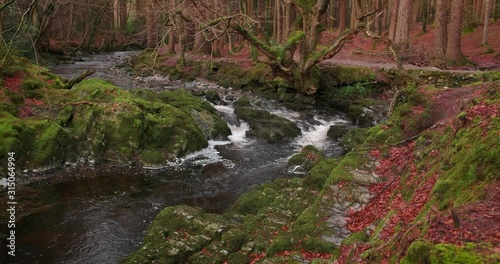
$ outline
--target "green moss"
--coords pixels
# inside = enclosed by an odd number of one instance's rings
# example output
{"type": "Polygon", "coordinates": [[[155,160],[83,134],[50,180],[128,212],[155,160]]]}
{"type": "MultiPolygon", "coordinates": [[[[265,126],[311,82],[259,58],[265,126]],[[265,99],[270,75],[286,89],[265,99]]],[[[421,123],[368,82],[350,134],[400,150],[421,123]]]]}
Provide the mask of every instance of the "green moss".
{"type": "Polygon", "coordinates": [[[338,160],[334,158],[324,159],[319,161],[310,171],[304,179],[304,186],[308,187],[314,190],[321,190],[326,180],[329,176],[331,172],[338,164],[338,160]]]}
{"type": "Polygon", "coordinates": [[[240,229],[233,229],[229,231],[222,235],[221,240],[222,246],[229,252],[235,252],[240,249],[248,235],[244,230],[240,229]]]}
{"type": "Polygon", "coordinates": [[[192,117],[207,139],[224,139],[231,134],[231,132],[225,121],[221,118],[216,110],[207,102],[194,96],[184,89],[173,91],[168,91],[160,93],[156,93],[148,91],[139,91],[135,92],[136,95],[147,100],[157,100],[175,107],[181,110],[192,117]]]}
{"type": "Polygon", "coordinates": [[[235,213],[246,215],[247,214],[256,214],[259,210],[268,205],[274,200],[274,195],[275,193],[273,189],[269,188],[269,184],[265,184],[252,190],[246,194],[242,196],[232,205],[228,211],[235,213]]]}
{"type": "Polygon", "coordinates": [[[475,264],[486,263],[486,260],[480,255],[475,253],[476,245],[472,243],[468,243],[462,247],[450,244],[438,244],[431,250],[430,255],[430,264],[475,264]]]}
{"type": "Polygon", "coordinates": [[[161,151],[157,150],[144,150],[141,155],[144,162],[144,163],[152,165],[157,165],[166,163],[165,162],[166,158],[161,151]]]}
{"type": "Polygon", "coordinates": [[[53,164],[60,164],[64,162],[68,153],[68,150],[71,144],[70,136],[62,127],[57,124],[50,122],[42,123],[37,130],[39,131],[37,136],[34,141],[33,145],[33,149],[31,155],[32,165],[37,167],[42,166],[53,164]]]}
{"type": "Polygon", "coordinates": [[[123,263],[149,263],[153,262],[166,263],[181,263],[186,261],[190,255],[208,246],[212,240],[219,240],[223,229],[228,227],[229,223],[221,219],[215,215],[209,214],[198,208],[193,208],[185,206],[168,207],[160,212],[149,228],[143,246],[127,258],[123,263]]]}
{"type": "Polygon", "coordinates": [[[360,243],[368,242],[369,236],[366,231],[363,230],[352,234],[348,237],[343,240],[342,240],[341,244],[344,245],[349,245],[353,244],[360,243]]]}
{"type": "Polygon", "coordinates": [[[290,236],[291,235],[281,235],[277,237],[273,240],[273,241],[266,253],[267,256],[273,256],[277,253],[292,249],[296,243],[290,236]]]}
{"type": "Polygon", "coordinates": [[[430,254],[432,249],[433,251],[434,246],[432,243],[425,241],[415,241],[409,247],[407,252],[406,257],[401,260],[401,264],[425,264],[430,263],[430,254]]]}
{"type": "Polygon", "coordinates": [[[357,146],[361,145],[367,139],[368,135],[368,129],[366,128],[354,128],[356,129],[351,129],[342,139],[341,144],[344,150],[346,151],[350,151],[354,149],[357,146]]]}
{"type": "Polygon", "coordinates": [[[35,79],[25,79],[22,84],[21,87],[26,95],[29,96],[31,95],[30,91],[38,89],[44,86],[43,85],[42,81],[35,79]]]}
{"type": "Polygon", "coordinates": [[[359,67],[339,66],[334,67],[325,67],[321,69],[323,77],[329,76],[334,78],[335,81],[339,83],[344,85],[348,85],[358,83],[362,83],[373,80],[375,76],[373,70],[365,67],[359,67]]]}
{"type": "Polygon", "coordinates": [[[381,145],[387,142],[389,138],[393,137],[394,133],[395,132],[391,129],[378,125],[373,127],[368,130],[368,135],[366,140],[366,144],[375,145],[381,145]]]}

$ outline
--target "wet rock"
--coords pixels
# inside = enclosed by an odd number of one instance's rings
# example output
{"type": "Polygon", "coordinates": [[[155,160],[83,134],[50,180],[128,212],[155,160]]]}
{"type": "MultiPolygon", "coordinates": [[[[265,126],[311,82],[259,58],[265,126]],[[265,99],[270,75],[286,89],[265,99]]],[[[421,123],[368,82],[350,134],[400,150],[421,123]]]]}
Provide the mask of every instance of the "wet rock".
{"type": "Polygon", "coordinates": [[[226,104],[220,97],[218,93],[214,90],[210,90],[205,92],[205,96],[206,100],[216,105],[226,105],[226,104]]]}
{"type": "Polygon", "coordinates": [[[332,125],[328,131],[327,134],[328,137],[335,140],[341,139],[349,130],[348,128],[344,126],[332,125]]]}
{"type": "Polygon", "coordinates": [[[239,118],[247,122],[252,130],[247,132],[247,135],[265,139],[268,143],[274,143],[292,139],[299,135],[302,131],[293,122],[285,118],[272,114],[267,111],[253,108],[248,100],[249,99],[239,99],[235,104],[235,112],[239,118]]]}

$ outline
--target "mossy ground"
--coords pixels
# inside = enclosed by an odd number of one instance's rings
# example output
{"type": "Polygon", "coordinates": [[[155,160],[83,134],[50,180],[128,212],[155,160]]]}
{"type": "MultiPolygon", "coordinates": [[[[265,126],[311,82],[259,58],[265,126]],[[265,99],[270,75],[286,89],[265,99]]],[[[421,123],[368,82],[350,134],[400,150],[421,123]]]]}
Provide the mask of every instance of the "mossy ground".
{"type": "Polygon", "coordinates": [[[32,64],[20,58],[11,58],[19,63],[1,70],[2,80],[0,88],[1,99],[0,104],[0,140],[2,144],[0,151],[0,159],[10,151],[15,151],[21,166],[28,168],[53,167],[68,162],[88,162],[113,161],[125,164],[165,165],[168,161],[185,154],[206,147],[208,139],[226,138],[230,130],[211,105],[183,90],[170,92],[156,93],[145,91],[126,91],[111,83],[96,79],[87,79],[74,86],[71,90],[63,89],[64,81],[44,68],[32,64]]]}

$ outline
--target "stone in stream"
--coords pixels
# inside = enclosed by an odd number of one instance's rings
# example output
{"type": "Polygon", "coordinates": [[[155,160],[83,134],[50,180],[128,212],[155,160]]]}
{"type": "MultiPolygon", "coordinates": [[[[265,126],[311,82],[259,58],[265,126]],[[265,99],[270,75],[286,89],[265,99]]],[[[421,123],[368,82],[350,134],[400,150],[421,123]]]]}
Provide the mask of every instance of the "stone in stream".
{"type": "Polygon", "coordinates": [[[247,98],[242,98],[234,103],[236,116],[241,119],[247,122],[252,130],[247,132],[247,136],[253,136],[264,139],[270,143],[276,143],[292,139],[301,134],[301,131],[295,123],[285,118],[272,114],[265,110],[257,109],[252,106],[247,98]]]}

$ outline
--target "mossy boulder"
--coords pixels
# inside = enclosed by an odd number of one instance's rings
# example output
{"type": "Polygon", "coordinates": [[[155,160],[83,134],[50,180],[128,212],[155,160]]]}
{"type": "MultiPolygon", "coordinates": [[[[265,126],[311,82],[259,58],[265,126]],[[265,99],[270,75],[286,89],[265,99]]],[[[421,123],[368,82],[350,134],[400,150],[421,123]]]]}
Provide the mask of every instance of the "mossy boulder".
{"type": "Polygon", "coordinates": [[[0,86],[2,94],[12,93],[0,101],[4,106],[0,115],[2,122],[0,126],[1,158],[10,151],[15,151],[27,168],[36,168],[61,165],[65,162],[73,162],[92,163],[104,161],[111,161],[123,164],[166,165],[170,160],[201,149],[209,145],[207,139],[225,138],[230,134],[230,130],[211,105],[207,102],[193,96],[185,90],[161,93],[130,91],[123,90],[111,83],[95,79],[87,79],[77,84],[71,90],[61,89],[57,78],[39,69],[31,69],[9,82],[12,87],[17,81],[20,89],[0,86]]]}
{"type": "Polygon", "coordinates": [[[61,164],[65,161],[70,149],[71,143],[71,138],[68,132],[64,130],[61,126],[51,122],[45,122],[40,124],[36,130],[39,131],[34,139],[31,157],[31,166],[40,167],[53,164],[61,164]]]}
{"type": "Polygon", "coordinates": [[[323,154],[313,146],[309,145],[302,148],[300,153],[298,153],[291,157],[288,161],[288,167],[292,168],[293,167],[300,166],[306,172],[307,172],[318,162],[322,159],[323,159],[323,154]]]}
{"type": "Polygon", "coordinates": [[[374,113],[371,109],[359,104],[354,104],[350,105],[346,112],[346,113],[352,120],[355,125],[362,127],[367,127],[372,126],[375,119],[374,117],[374,113]]]}
{"type": "Polygon", "coordinates": [[[344,135],[348,133],[349,130],[350,129],[345,126],[335,125],[331,125],[327,133],[327,136],[332,139],[335,140],[341,139],[344,135]]]}
{"type": "Polygon", "coordinates": [[[267,111],[253,108],[245,101],[235,103],[235,112],[238,117],[248,123],[251,129],[251,130],[246,133],[250,136],[254,136],[265,140],[270,143],[274,143],[292,139],[299,135],[301,131],[295,123],[285,118],[272,114],[267,111]]]}
{"type": "Polygon", "coordinates": [[[346,151],[350,151],[356,147],[357,146],[361,145],[367,139],[368,135],[368,129],[366,128],[357,128],[349,130],[349,132],[342,137],[341,145],[344,150],[346,151]]]}
{"type": "MultiPolygon", "coordinates": [[[[123,261],[123,263],[182,263],[186,262],[191,263],[195,263],[187,260],[190,256],[208,246],[214,240],[219,240],[226,230],[232,226],[230,222],[218,216],[204,212],[202,209],[185,206],[177,206],[173,207],[169,207],[160,212],[149,228],[143,246],[136,251],[123,261]]],[[[206,259],[201,259],[198,255],[196,263],[206,263],[206,259]]]]}
{"type": "MultiPolygon", "coordinates": [[[[152,101],[157,101],[171,105],[181,110],[192,117],[207,139],[226,139],[231,133],[231,131],[224,120],[220,116],[210,103],[194,96],[188,91],[184,89],[179,90],[171,91],[167,91],[159,93],[143,90],[133,92],[140,97],[152,101]]],[[[218,96],[216,92],[214,96],[218,96]]]]}

